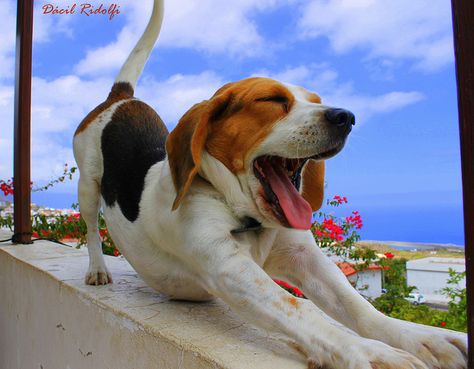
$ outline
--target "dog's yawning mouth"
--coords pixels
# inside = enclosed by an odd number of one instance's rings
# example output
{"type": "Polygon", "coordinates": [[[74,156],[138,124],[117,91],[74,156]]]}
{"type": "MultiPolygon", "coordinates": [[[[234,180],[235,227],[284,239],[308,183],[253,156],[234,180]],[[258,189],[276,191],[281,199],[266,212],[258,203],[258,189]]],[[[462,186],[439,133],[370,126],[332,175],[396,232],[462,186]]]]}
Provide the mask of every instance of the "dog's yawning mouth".
{"type": "Polygon", "coordinates": [[[253,166],[255,174],[263,186],[265,198],[278,220],[284,225],[293,228],[306,230],[310,228],[311,224],[312,209],[309,203],[300,195],[299,190],[300,174],[303,166],[307,159],[288,159],[276,156],[261,156],[254,160],[253,166]]]}
{"type": "Polygon", "coordinates": [[[254,173],[262,185],[265,195],[265,199],[269,205],[277,219],[285,226],[297,229],[308,230],[311,226],[312,210],[311,206],[301,195],[299,191],[301,176],[301,170],[308,159],[323,160],[327,159],[337,154],[343,148],[343,143],[331,149],[322,153],[306,158],[295,158],[291,159],[278,156],[265,155],[254,159],[253,166],[254,173]]]}

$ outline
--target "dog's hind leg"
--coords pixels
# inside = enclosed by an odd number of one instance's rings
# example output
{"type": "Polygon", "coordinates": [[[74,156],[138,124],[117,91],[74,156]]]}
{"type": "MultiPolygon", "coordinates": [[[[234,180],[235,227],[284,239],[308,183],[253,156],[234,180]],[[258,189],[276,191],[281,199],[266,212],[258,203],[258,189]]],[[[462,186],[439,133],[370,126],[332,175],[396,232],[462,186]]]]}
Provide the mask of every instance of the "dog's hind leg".
{"type": "Polygon", "coordinates": [[[81,175],[78,187],[80,211],[87,227],[87,244],[89,255],[89,267],[85,277],[85,283],[91,285],[103,285],[108,283],[112,283],[112,277],[106,267],[102,251],[101,241],[98,229],[98,216],[100,205],[100,186],[94,179],[88,179],[81,175]]]}

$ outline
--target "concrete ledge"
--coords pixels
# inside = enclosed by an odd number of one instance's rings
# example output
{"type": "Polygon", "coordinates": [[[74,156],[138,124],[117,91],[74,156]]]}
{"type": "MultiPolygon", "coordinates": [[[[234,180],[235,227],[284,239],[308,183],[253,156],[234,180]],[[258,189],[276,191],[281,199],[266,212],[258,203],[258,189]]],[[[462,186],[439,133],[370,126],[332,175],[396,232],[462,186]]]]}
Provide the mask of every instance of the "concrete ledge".
{"type": "MultiPolygon", "coordinates": [[[[106,262],[114,277],[114,284],[105,286],[85,286],[83,279],[88,263],[87,252],[43,241],[28,245],[0,244],[0,368],[11,369],[121,369],[159,368],[174,369],[219,368],[234,369],[306,369],[305,359],[282,342],[236,317],[224,303],[218,300],[210,303],[192,303],[168,301],[145,285],[123,258],[106,257],[106,262]]],[[[9,237],[4,232],[0,232],[3,239],[9,237]]]]}

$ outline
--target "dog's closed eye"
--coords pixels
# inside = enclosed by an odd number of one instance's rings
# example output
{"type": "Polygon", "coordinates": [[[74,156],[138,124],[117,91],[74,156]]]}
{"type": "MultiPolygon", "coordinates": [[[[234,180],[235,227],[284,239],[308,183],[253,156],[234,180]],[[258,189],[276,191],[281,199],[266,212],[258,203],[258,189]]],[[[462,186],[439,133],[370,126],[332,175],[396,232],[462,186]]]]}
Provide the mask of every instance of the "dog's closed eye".
{"type": "Polygon", "coordinates": [[[268,96],[257,98],[256,97],[255,102],[270,102],[282,104],[286,112],[287,111],[288,113],[289,102],[288,98],[286,96],[278,95],[270,95],[272,96],[268,96]]]}
{"type": "Polygon", "coordinates": [[[286,103],[288,102],[288,98],[284,96],[278,95],[272,95],[274,96],[269,96],[257,98],[256,97],[255,101],[260,102],[269,102],[269,101],[273,102],[282,103],[286,103]]]}

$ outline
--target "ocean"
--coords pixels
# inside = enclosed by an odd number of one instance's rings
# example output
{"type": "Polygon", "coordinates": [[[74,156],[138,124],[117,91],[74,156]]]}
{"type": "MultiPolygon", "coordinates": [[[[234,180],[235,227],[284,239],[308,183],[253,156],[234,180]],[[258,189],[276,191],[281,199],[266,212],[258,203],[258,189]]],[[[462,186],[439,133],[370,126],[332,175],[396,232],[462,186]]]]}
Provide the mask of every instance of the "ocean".
{"type": "MultiPolygon", "coordinates": [[[[392,206],[388,207],[378,206],[374,207],[368,206],[359,206],[357,209],[361,215],[363,222],[363,226],[360,231],[361,239],[373,240],[396,241],[444,244],[453,244],[459,246],[464,246],[464,235],[462,205],[421,205],[419,206],[392,206]]],[[[341,216],[345,212],[341,211],[341,216]]]]}
{"type": "MultiPolygon", "coordinates": [[[[363,220],[363,227],[360,231],[361,238],[368,240],[395,241],[447,244],[464,245],[462,204],[443,204],[439,205],[427,204],[414,205],[408,204],[387,206],[382,204],[372,205],[354,205],[350,203],[337,209],[336,214],[340,216],[349,216],[353,210],[358,210],[363,220]]],[[[58,208],[70,208],[72,203],[77,202],[76,195],[56,193],[41,192],[33,194],[33,202],[40,205],[58,208]]],[[[333,207],[325,210],[334,212],[333,207]]]]}

